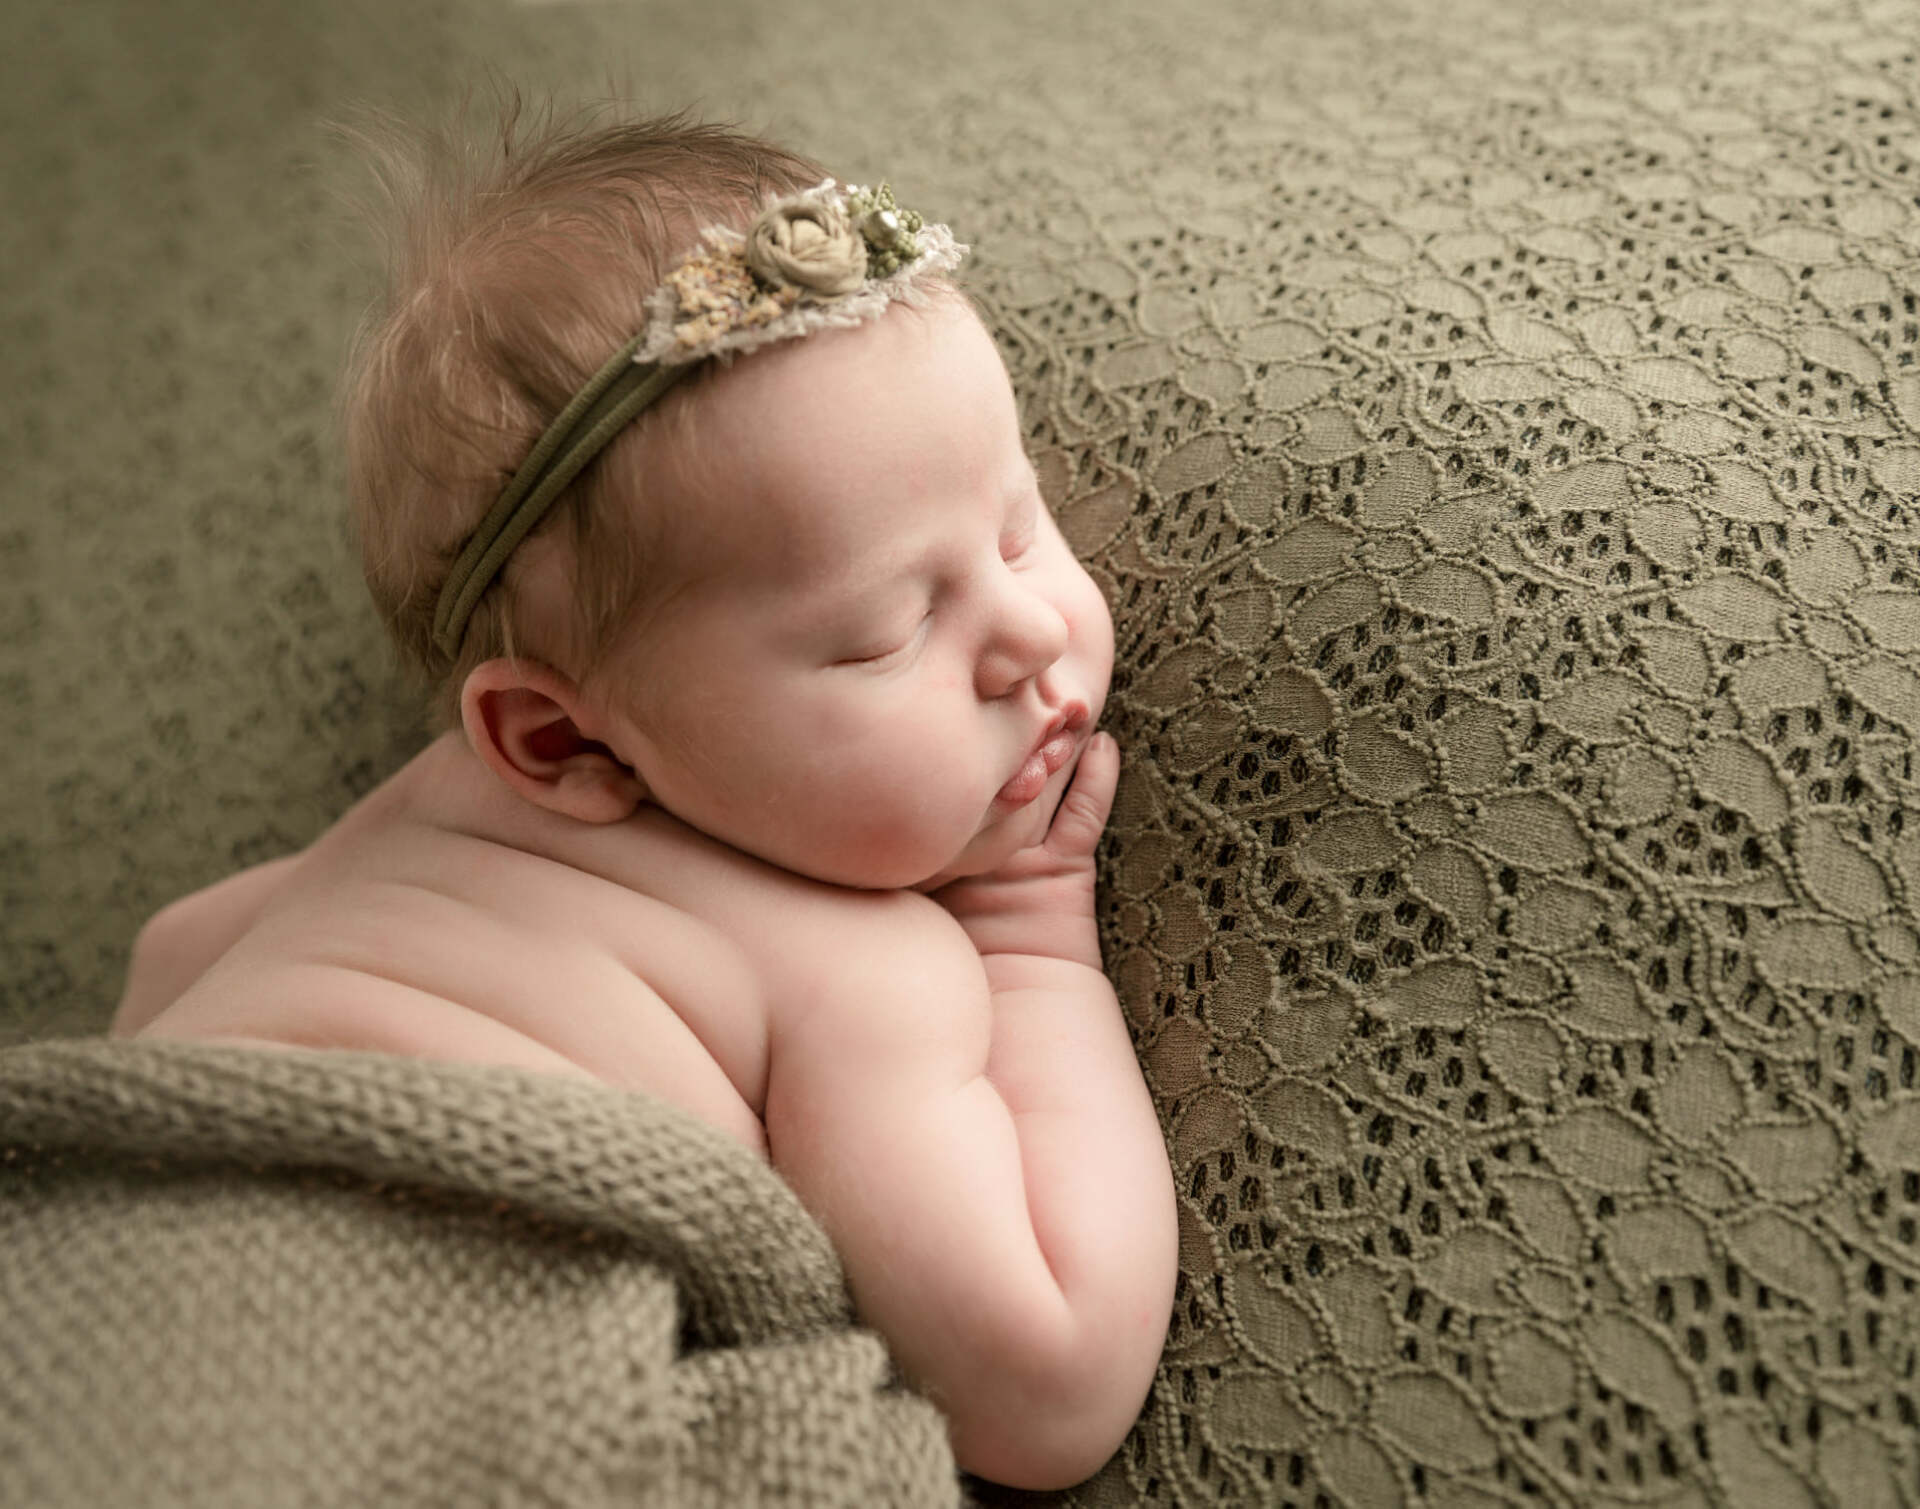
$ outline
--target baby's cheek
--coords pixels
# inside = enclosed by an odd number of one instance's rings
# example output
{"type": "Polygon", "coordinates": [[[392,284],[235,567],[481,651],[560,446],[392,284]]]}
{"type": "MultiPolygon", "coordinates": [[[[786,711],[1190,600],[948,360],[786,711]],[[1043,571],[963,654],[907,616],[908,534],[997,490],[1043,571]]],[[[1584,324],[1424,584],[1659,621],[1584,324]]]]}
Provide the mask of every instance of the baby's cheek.
{"type": "Polygon", "coordinates": [[[836,854],[841,871],[861,884],[894,888],[914,884],[941,869],[975,832],[981,815],[976,810],[970,819],[951,795],[928,786],[921,795],[902,791],[880,792],[870,785],[831,816],[817,837],[836,854]]]}

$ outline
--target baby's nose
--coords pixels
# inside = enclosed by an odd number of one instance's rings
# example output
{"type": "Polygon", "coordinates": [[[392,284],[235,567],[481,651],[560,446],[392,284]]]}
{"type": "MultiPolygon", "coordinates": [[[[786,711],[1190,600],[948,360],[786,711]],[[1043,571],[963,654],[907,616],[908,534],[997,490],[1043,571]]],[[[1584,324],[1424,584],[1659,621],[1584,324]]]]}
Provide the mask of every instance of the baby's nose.
{"type": "Polygon", "coordinates": [[[1051,601],[1037,593],[1017,588],[1007,594],[995,622],[994,631],[981,659],[978,674],[980,695],[989,698],[1002,697],[1058,661],[1066,650],[1070,632],[1065,618],[1051,601]]]}

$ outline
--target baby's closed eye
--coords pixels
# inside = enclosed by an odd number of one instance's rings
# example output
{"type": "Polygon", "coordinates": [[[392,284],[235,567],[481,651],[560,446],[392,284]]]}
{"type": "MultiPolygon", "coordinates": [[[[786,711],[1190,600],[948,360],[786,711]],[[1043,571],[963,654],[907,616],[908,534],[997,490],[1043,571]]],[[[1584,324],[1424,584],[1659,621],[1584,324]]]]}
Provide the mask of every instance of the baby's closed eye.
{"type": "Polygon", "coordinates": [[[904,659],[923,642],[932,622],[933,613],[930,608],[909,628],[896,630],[890,634],[875,636],[870,642],[874,648],[862,648],[858,652],[837,658],[833,664],[837,666],[881,666],[904,659]]]}

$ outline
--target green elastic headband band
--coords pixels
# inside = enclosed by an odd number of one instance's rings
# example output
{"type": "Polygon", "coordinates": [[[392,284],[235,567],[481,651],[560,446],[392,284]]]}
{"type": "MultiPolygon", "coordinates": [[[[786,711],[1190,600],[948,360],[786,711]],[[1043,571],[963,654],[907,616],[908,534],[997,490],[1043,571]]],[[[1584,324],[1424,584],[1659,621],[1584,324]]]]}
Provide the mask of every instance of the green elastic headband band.
{"type": "Polygon", "coordinates": [[[547,429],[455,560],[436,603],[434,642],[449,657],[457,654],[470,613],[516,547],[544,516],[560,493],[632,419],[665,393],[697,363],[663,365],[632,360],[645,334],[629,342],[578,392],[547,429]]]}

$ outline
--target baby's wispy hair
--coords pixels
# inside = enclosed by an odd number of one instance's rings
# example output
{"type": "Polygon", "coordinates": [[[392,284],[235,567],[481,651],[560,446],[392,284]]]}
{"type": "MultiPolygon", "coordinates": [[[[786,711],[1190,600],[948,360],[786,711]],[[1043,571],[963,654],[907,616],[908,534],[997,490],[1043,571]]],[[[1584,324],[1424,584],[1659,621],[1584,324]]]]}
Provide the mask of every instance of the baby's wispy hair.
{"type": "Polygon", "coordinates": [[[460,687],[470,669],[498,655],[533,654],[585,682],[646,598],[672,545],[670,495],[684,494],[689,404],[707,374],[696,374],[625,430],[579,477],[475,609],[458,651],[450,656],[433,643],[435,601],[453,557],[547,425],[591,375],[645,324],[647,297],[707,224],[741,222],[763,200],[814,185],[826,175],[817,164],[729,125],[701,122],[685,111],[648,116],[616,103],[568,106],[497,84],[484,102],[470,96],[446,124],[414,124],[365,106],[331,124],[366,165],[370,190],[361,201],[384,254],[385,289],[356,332],[340,397],[353,528],[371,595],[404,660],[429,683],[437,723],[457,726],[460,687]],[[524,584],[532,556],[559,548],[571,590],[558,614],[540,611],[524,584]]]}

